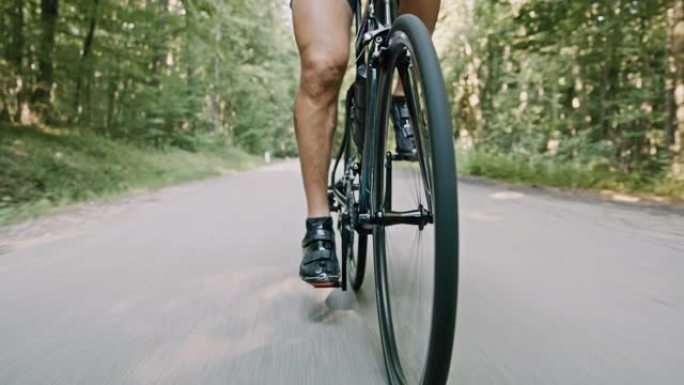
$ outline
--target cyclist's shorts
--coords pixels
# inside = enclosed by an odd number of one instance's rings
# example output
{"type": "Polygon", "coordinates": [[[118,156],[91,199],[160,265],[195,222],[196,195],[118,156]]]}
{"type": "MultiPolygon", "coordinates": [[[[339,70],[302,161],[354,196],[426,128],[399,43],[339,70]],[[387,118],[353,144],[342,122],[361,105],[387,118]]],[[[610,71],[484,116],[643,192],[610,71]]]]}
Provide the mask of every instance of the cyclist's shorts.
{"type": "MultiPolygon", "coordinates": [[[[356,0],[347,0],[347,1],[349,4],[352,11],[352,13],[356,13],[356,0]]],[[[295,0],[291,0],[290,8],[291,6],[292,8],[292,2],[295,0]]]]}

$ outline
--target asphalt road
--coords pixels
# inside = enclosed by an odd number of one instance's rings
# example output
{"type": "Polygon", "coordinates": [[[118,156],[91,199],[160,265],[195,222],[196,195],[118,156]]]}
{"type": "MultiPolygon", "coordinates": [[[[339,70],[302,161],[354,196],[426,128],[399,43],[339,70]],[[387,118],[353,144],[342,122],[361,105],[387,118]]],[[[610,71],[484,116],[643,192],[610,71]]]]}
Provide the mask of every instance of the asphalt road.
{"type": "MultiPolygon", "coordinates": [[[[0,230],[0,385],[62,384],[383,384],[385,376],[371,279],[359,295],[330,290],[312,290],[297,279],[304,206],[297,164],[290,162],[112,202],[87,205],[53,216],[0,230]]],[[[460,184],[462,252],[461,295],[451,383],[536,385],[567,384],[684,384],[684,216],[676,210],[618,204],[593,199],[558,196],[479,183],[460,184]]]]}

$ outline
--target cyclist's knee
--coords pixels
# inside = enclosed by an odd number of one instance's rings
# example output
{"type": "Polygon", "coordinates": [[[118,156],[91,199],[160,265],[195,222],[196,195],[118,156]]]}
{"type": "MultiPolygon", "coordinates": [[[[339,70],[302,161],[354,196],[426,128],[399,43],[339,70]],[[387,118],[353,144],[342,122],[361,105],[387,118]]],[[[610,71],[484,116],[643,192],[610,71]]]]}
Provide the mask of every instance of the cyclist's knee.
{"type": "Polygon", "coordinates": [[[302,67],[301,92],[313,100],[323,103],[330,103],[335,101],[346,69],[347,61],[347,53],[331,53],[325,52],[323,53],[311,53],[302,56],[302,67]]]}

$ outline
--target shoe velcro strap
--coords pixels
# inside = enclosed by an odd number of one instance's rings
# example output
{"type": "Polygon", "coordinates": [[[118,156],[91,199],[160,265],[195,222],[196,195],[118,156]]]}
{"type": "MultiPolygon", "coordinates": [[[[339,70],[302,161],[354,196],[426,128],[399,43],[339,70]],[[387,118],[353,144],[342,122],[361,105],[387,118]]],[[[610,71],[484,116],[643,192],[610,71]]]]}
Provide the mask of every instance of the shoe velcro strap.
{"type": "Polygon", "coordinates": [[[314,251],[306,253],[301,262],[305,265],[316,262],[323,261],[330,261],[334,255],[332,250],[326,249],[319,249],[314,251]]]}
{"type": "Polygon", "coordinates": [[[333,231],[321,228],[317,228],[307,232],[302,242],[302,246],[305,247],[311,243],[315,241],[321,241],[334,242],[334,236],[333,231]]]}

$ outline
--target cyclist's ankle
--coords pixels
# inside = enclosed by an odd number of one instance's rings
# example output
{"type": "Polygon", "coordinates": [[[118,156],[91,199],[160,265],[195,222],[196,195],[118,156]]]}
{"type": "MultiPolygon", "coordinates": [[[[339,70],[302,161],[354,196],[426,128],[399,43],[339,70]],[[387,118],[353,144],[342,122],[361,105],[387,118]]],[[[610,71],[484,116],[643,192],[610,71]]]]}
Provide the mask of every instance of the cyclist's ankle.
{"type": "Polygon", "coordinates": [[[309,208],[307,214],[307,219],[311,218],[315,218],[330,217],[330,213],[329,209],[326,204],[326,206],[324,207],[317,207],[309,208]]]}

